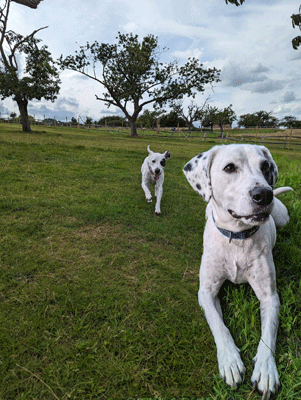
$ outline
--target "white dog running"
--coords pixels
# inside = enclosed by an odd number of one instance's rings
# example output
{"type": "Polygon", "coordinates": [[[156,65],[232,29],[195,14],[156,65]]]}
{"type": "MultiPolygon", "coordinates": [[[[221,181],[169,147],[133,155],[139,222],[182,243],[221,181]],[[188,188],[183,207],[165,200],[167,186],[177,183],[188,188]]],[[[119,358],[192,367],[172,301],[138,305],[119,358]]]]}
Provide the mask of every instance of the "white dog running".
{"type": "Polygon", "coordinates": [[[151,151],[148,145],[147,148],[149,155],[145,159],[143,163],[141,168],[142,178],[142,188],[145,193],[146,199],[148,202],[152,202],[152,196],[149,187],[150,183],[155,184],[155,195],[157,199],[155,207],[155,211],[156,215],[160,215],[161,213],[160,205],[163,192],[164,172],[165,163],[167,159],[172,158],[169,150],[162,154],[151,151]]]}
{"type": "Polygon", "coordinates": [[[208,203],[206,211],[207,221],[204,232],[203,253],[200,271],[200,285],[198,297],[215,340],[220,374],[229,385],[235,387],[242,382],[245,369],[240,356],[240,352],[223,321],[220,303],[217,295],[225,279],[237,283],[249,282],[260,302],[261,322],[261,337],[254,360],[254,369],[251,379],[253,385],[263,395],[263,399],[269,399],[271,394],[277,393],[280,384],[274,356],[278,323],[279,298],[276,289],[276,279],[272,251],[276,238],[276,227],[284,226],[290,220],[286,207],[274,196],[293,189],[289,187],[273,189],[278,177],[278,169],[268,149],[263,146],[237,144],[214,146],[211,150],[192,158],[185,166],[183,170],[190,184],[208,203]]]}

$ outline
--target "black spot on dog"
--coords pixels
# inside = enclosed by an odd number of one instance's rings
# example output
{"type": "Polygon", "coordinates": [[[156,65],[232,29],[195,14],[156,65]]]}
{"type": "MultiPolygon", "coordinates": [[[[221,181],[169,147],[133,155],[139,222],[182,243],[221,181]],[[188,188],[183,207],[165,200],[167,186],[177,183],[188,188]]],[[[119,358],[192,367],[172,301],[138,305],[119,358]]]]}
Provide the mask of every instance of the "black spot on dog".
{"type": "Polygon", "coordinates": [[[201,190],[201,186],[198,182],[196,185],[196,188],[200,191],[201,190]]]}
{"type": "Polygon", "coordinates": [[[274,163],[270,163],[266,160],[262,162],[261,167],[262,172],[264,177],[269,185],[273,186],[275,183],[277,175],[275,168],[273,164],[274,163]]]}
{"type": "Polygon", "coordinates": [[[160,161],[161,166],[165,167],[166,163],[166,159],[165,158],[160,161]]]}
{"type": "Polygon", "coordinates": [[[203,155],[203,153],[199,153],[201,154],[198,154],[197,158],[201,158],[203,155]]]}
{"type": "Polygon", "coordinates": [[[189,163],[187,163],[184,167],[184,171],[189,172],[193,169],[192,165],[189,163]]]}

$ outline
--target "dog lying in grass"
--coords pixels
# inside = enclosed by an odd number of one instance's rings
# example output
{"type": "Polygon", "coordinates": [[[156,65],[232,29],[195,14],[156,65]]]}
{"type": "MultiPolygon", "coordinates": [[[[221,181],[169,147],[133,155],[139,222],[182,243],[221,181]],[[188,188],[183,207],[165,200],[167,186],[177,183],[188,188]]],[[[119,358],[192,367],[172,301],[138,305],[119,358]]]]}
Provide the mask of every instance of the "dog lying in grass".
{"type": "Polygon", "coordinates": [[[261,338],[253,361],[254,368],[251,380],[253,384],[263,395],[263,399],[269,399],[271,395],[277,393],[280,383],[274,356],[278,323],[279,299],[276,289],[276,275],[272,252],[276,239],[276,227],[283,227],[289,220],[287,209],[275,196],[293,189],[289,187],[273,189],[278,177],[278,169],[268,149],[264,146],[237,144],[215,146],[210,150],[192,158],[184,167],[183,171],[191,186],[208,204],[206,210],[207,221],[204,233],[203,252],[200,270],[200,286],[198,295],[199,303],[203,309],[215,341],[220,375],[231,387],[236,387],[242,382],[245,369],[240,354],[229,331],[224,323],[220,303],[217,296],[221,286],[226,279],[236,283],[249,283],[260,301],[261,325],[261,338]]]}
{"type": "Polygon", "coordinates": [[[152,196],[150,190],[150,184],[155,184],[155,195],[157,199],[155,207],[155,215],[161,215],[161,210],[160,206],[163,193],[164,171],[165,164],[167,159],[172,158],[169,150],[162,154],[151,151],[148,145],[147,148],[149,155],[145,159],[143,163],[141,168],[142,178],[142,188],[144,191],[147,202],[152,202],[152,196]]]}

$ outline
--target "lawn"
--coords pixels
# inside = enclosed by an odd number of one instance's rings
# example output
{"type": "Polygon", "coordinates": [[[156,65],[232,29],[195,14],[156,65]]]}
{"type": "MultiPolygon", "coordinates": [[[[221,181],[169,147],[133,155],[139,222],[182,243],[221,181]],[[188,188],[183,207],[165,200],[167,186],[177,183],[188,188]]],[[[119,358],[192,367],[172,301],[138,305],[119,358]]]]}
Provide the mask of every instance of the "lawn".
{"type": "MultiPolygon", "coordinates": [[[[32,134],[22,133],[17,125],[0,124],[1,165],[0,196],[1,227],[0,310],[0,400],[152,399],[261,399],[251,386],[252,362],[260,337],[259,304],[249,285],[226,285],[221,294],[226,323],[242,351],[242,358],[247,369],[243,385],[238,390],[232,390],[219,378],[214,341],[197,300],[198,274],[202,251],[205,203],[191,188],[182,173],[182,167],[189,159],[220,141],[211,139],[204,142],[199,138],[142,136],[134,139],[120,132],[85,131],[78,129],[35,127],[32,134]],[[154,203],[146,203],[141,186],[141,165],[147,153],[148,143],[153,151],[163,152],[169,149],[172,158],[166,162],[164,190],[160,218],[154,214],[154,203]]],[[[295,191],[281,196],[291,215],[291,222],[279,231],[274,254],[281,305],[276,358],[282,386],[278,399],[301,399],[301,151],[269,147],[281,173],[277,186],[291,185],[295,191]]]]}

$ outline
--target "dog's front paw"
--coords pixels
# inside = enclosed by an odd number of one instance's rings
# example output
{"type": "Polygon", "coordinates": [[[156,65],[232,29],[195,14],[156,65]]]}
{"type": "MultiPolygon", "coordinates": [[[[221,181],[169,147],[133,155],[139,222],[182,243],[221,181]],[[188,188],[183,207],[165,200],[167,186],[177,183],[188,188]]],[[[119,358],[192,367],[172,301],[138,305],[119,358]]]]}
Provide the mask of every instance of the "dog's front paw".
{"type": "Polygon", "coordinates": [[[155,213],[157,216],[161,215],[161,211],[155,211],[155,213]]]}
{"type": "Polygon", "coordinates": [[[150,198],[146,198],[147,202],[150,202],[148,203],[152,202],[152,197],[148,197],[150,198]]]}
{"type": "Polygon", "coordinates": [[[275,360],[272,354],[266,357],[261,357],[257,354],[253,360],[253,364],[255,364],[254,370],[251,379],[254,388],[257,388],[260,394],[263,394],[262,400],[268,400],[272,394],[276,394],[278,392],[280,385],[279,377],[277,369],[275,360]]]}
{"type": "Polygon", "coordinates": [[[233,346],[225,347],[217,353],[218,360],[219,370],[221,376],[227,384],[232,387],[236,387],[242,383],[245,370],[245,368],[241,359],[239,350],[235,345],[233,346]]]}

